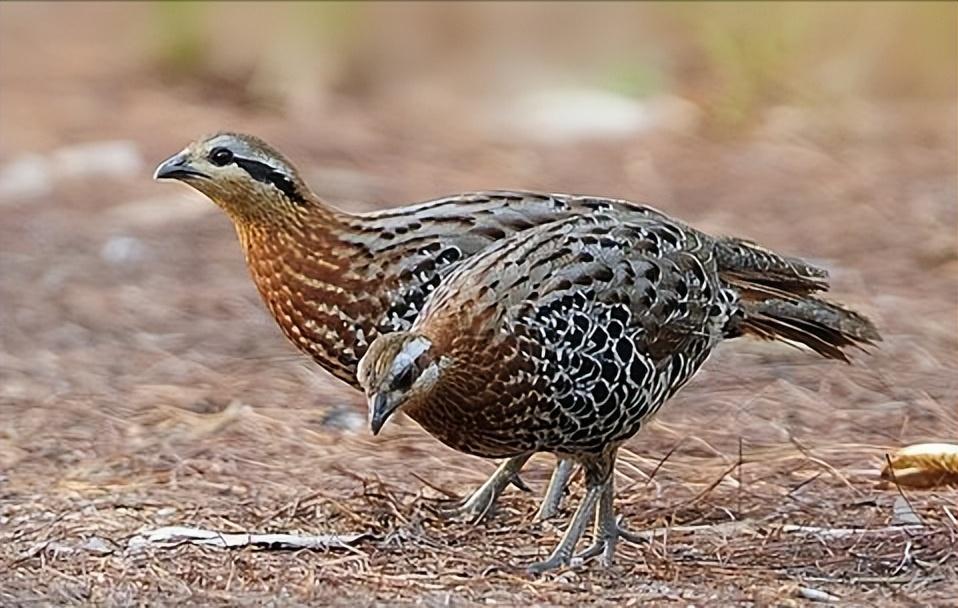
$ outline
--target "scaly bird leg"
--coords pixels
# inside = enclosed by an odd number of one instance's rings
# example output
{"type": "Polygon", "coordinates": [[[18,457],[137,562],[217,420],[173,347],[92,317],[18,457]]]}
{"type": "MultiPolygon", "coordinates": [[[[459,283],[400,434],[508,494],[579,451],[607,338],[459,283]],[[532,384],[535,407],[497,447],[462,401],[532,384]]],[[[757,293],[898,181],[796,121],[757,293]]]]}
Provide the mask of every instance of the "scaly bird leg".
{"type": "Polygon", "coordinates": [[[491,477],[476,490],[460,503],[454,507],[440,510],[440,514],[446,517],[466,521],[473,524],[481,521],[490,510],[503,490],[509,485],[516,482],[518,472],[525,464],[532,454],[524,454],[507,459],[501,463],[491,477]]]}
{"type": "Polygon", "coordinates": [[[570,458],[565,458],[559,457],[542,502],[534,519],[536,521],[543,521],[554,517],[557,513],[564,493],[574,470],[575,462],[570,458]]]}
{"type": "Polygon", "coordinates": [[[608,445],[598,454],[584,454],[577,457],[577,461],[581,463],[584,470],[587,490],[564,535],[548,559],[540,563],[534,564],[528,568],[533,573],[540,573],[568,564],[572,558],[575,547],[596,510],[601,498],[606,494],[611,495],[612,476],[617,449],[617,445],[608,445]]]}
{"type": "Polygon", "coordinates": [[[616,543],[620,537],[629,542],[640,544],[646,542],[643,538],[628,531],[621,526],[616,519],[613,506],[614,488],[615,487],[611,476],[600,498],[594,525],[593,542],[590,546],[575,556],[578,559],[586,559],[602,554],[602,563],[604,567],[612,566],[616,543]]]}
{"type": "Polygon", "coordinates": [[[603,484],[590,486],[587,490],[586,494],[575,513],[569,526],[559,543],[546,561],[531,564],[528,569],[532,574],[539,574],[568,564],[572,556],[575,546],[581,537],[587,526],[589,521],[596,509],[596,505],[605,489],[603,484]]]}

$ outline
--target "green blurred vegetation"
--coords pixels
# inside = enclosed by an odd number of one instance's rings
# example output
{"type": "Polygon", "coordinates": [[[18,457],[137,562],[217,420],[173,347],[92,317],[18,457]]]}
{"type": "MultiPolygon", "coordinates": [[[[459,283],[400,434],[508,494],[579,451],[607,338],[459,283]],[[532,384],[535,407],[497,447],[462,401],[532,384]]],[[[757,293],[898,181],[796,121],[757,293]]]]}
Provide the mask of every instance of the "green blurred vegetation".
{"type": "Polygon", "coordinates": [[[564,83],[598,86],[638,98],[671,93],[691,99],[702,107],[708,126],[727,132],[743,131],[760,118],[764,109],[777,105],[833,104],[863,98],[918,97],[955,97],[956,32],[958,4],[926,2],[824,3],[802,2],[725,2],[563,6],[566,22],[553,18],[559,6],[547,3],[524,5],[520,11],[498,3],[464,5],[331,2],[270,3],[268,13],[254,3],[225,4],[169,1],[152,5],[153,60],[168,73],[184,79],[220,74],[235,54],[234,74],[272,73],[281,64],[284,77],[264,79],[279,99],[292,89],[291,82],[310,78],[332,89],[387,95],[392,85],[431,79],[443,85],[442,62],[463,61],[448,72],[477,70],[475,78],[495,90],[495,76],[512,66],[484,66],[482,61],[467,62],[492,48],[502,47],[498,61],[520,58],[525,69],[560,75],[564,83]],[[562,49],[571,40],[579,43],[575,62],[562,49]],[[259,52],[230,53],[229,44],[259,52]]]}
{"type": "Polygon", "coordinates": [[[681,22],[700,63],[695,71],[701,78],[699,85],[710,121],[719,128],[734,131],[749,123],[764,108],[778,104],[829,104],[862,97],[955,97],[955,65],[957,5],[923,2],[834,3],[791,2],[713,3],[672,5],[663,9],[681,22]]]}
{"type": "Polygon", "coordinates": [[[762,2],[745,7],[724,3],[679,6],[672,9],[679,20],[687,26],[702,64],[700,68],[707,91],[708,112],[713,123],[723,129],[735,129],[743,125],[763,107],[787,101],[794,102],[808,97],[794,81],[815,45],[816,17],[826,14],[810,5],[762,2]]]}
{"type": "Polygon", "coordinates": [[[158,2],[151,5],[151,17],[154,58],[161,68],[180,75],[197,75],[203,70],[209,48],[209,39],[207,35],[205,16],[207,4],[202,2],[158,2]]]}

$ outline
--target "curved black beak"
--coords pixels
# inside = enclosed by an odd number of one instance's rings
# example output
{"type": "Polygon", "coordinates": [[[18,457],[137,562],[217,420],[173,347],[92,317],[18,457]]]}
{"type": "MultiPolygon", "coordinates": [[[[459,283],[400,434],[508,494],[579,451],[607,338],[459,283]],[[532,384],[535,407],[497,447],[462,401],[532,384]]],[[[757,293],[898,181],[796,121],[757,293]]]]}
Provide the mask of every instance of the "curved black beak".
{"type": "Polygon", "coordinates": [[[385,393],[375,393],[368,396],[370,427],[373,435],[377,435],[388,419],[395,411],[399,404],[391,401],[385,393]]]}
{"type": "Polygon", "coordinates": [[[173,156],[166,160],[158,166],[154,174],[154,180],[170,179],[185,180],[192,178],[208,178],[209,176],[193,168],[190,163],[190,158],[185,150],[173,156]]]}

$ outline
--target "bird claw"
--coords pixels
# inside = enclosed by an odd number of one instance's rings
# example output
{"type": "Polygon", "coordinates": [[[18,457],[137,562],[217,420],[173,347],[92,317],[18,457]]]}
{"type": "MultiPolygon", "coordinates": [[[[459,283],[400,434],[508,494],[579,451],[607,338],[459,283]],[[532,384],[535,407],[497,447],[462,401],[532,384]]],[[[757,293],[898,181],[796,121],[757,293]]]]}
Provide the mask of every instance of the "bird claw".
{"type": "Polygon", "coordinates": [[[481,521],[491,510],[503,490],[511,484],[522,490],[529,491],[529,489],[519,477],[518,472],[528,459],[530,455],[526,454],[510,458],[499,465],[495,472],[485,483],[456,505],[451,507],[439,508],[439,514],[446,518],[475,524],[481,521]]]}
{"type": "Polygon", "coordinates": [[[563,556],[553,555],[553,556],[541,562],[534,563],[526,567],[529,574],[537,575],[569,565],[571,559],[567,556],[563,556]]]}
{"type": "MultiPolygon", "coordinates": [[[[532,574],[541,574],[548,571],[571,565],[578,566],[587,560],[602,555],[601,564],[606,568],[613,566],[615,547],[619,537],[626,538],[626,534],[633,538],[638,538],[620,528],[617,534],[607,537],[598,539],[582,551],[572,556],[560,555],[554,555],[545,561],[534,563],[527,567],[528,571],[532,574]]],[[[630,542],[634,542],[629,538],[630,542]]]]}
{"type": "MultiPolygon", "coordinates": [[[[483,520],[491,510],[498,498],[499,493],[486,488],[480,488],[469,496],[452,506],[445,506],[439,507],[438,512],[443,518],[472,524],[476,524],[483,520]]],[[[509,483],[525,493],[533,491],[524,483],[517,473],[510,478],[509,483]]]]}
{"type": "Polygon", "coordinates": [[[528,493],[532,492],[532,490],[522,479],[517,473],[512,475],[510,479],[510,483],[515,487],[521,491],[528,493]]]}
{"type": "Polygon", "coordinates": [[[621,521],[616,523],[617,537],[622,539],[630,543],[639,545],[648,543],[648,537],[640,534],[634,533],[621,526],[621,521]]]}
{"type": "Polygon", "coordinates": [[[482,521],[491,510],[498,498],[499,493],[494,486],[484,485],[465,498],[452,505],[438,507],[437,512],[444,519],[475,525],[482,521]]]}
{"type": "Polygon", "coordinates": [[[481,522],[491,509],[494,500],[487,500],[484,505],[474,501],[474,497],[470,496],[468,499],[459,502],[451,506],[441,506],[437,508],[438,515],[444,519],[473,525],[481,522]]]}
{"type": "Polygon", "coordinates": [[[598,540],[593,542],[590,546],[575,555],[574,558],[583,561],[594,557],[602,553],[607,549],[608,543],[606,540],[598,540]]]}
{"type": "Polygon", "coordinates": [[[612,537],[602,538],[595,541],[588,547],[579,553],[575,555],[573,559],[579,562],[583,562],[594,557],[601,555],[601,563],[603,567],[607,568],[612,566],[614,562],[614,554],[617,541],[617,535],[612,537]]]}
{"type": "Polygon", "coordinates": [[[613,522],[611,529],[599,532],[595,541],[588,547],[579,553],[575,555],[574,559],[581,560],[586,560],[602,554],[601,564],[605,567],[609,567],[613,564],[615,548],[619,538],[634,544],[643,544],[647,540],[640,535],[630,532],[621,525],[621,520],[613,522]]]}

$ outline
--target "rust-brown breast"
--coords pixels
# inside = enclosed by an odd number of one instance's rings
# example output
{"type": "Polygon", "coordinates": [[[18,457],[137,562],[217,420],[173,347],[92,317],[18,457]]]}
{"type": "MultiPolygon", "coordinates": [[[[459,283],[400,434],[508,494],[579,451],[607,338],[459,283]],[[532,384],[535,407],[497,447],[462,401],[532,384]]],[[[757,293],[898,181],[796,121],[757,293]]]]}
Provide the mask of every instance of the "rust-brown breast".
{"type": "Polygon", "coordinates": [[[355,377],[356,365],[377,334],[410,328],[426,299],[452,269],[484,248],[515,233],[574,214],[587,214],[615,209],[626,215],[647,216],[658,212],[629,202],[575,196],[504,192],[489,192],[462,195],[364,215],[343,214],[316,201],[285,222],[265,225],[237,225],[252,277],[269,309],[289,340],[335,376],[358,388],[355,377]]]}

